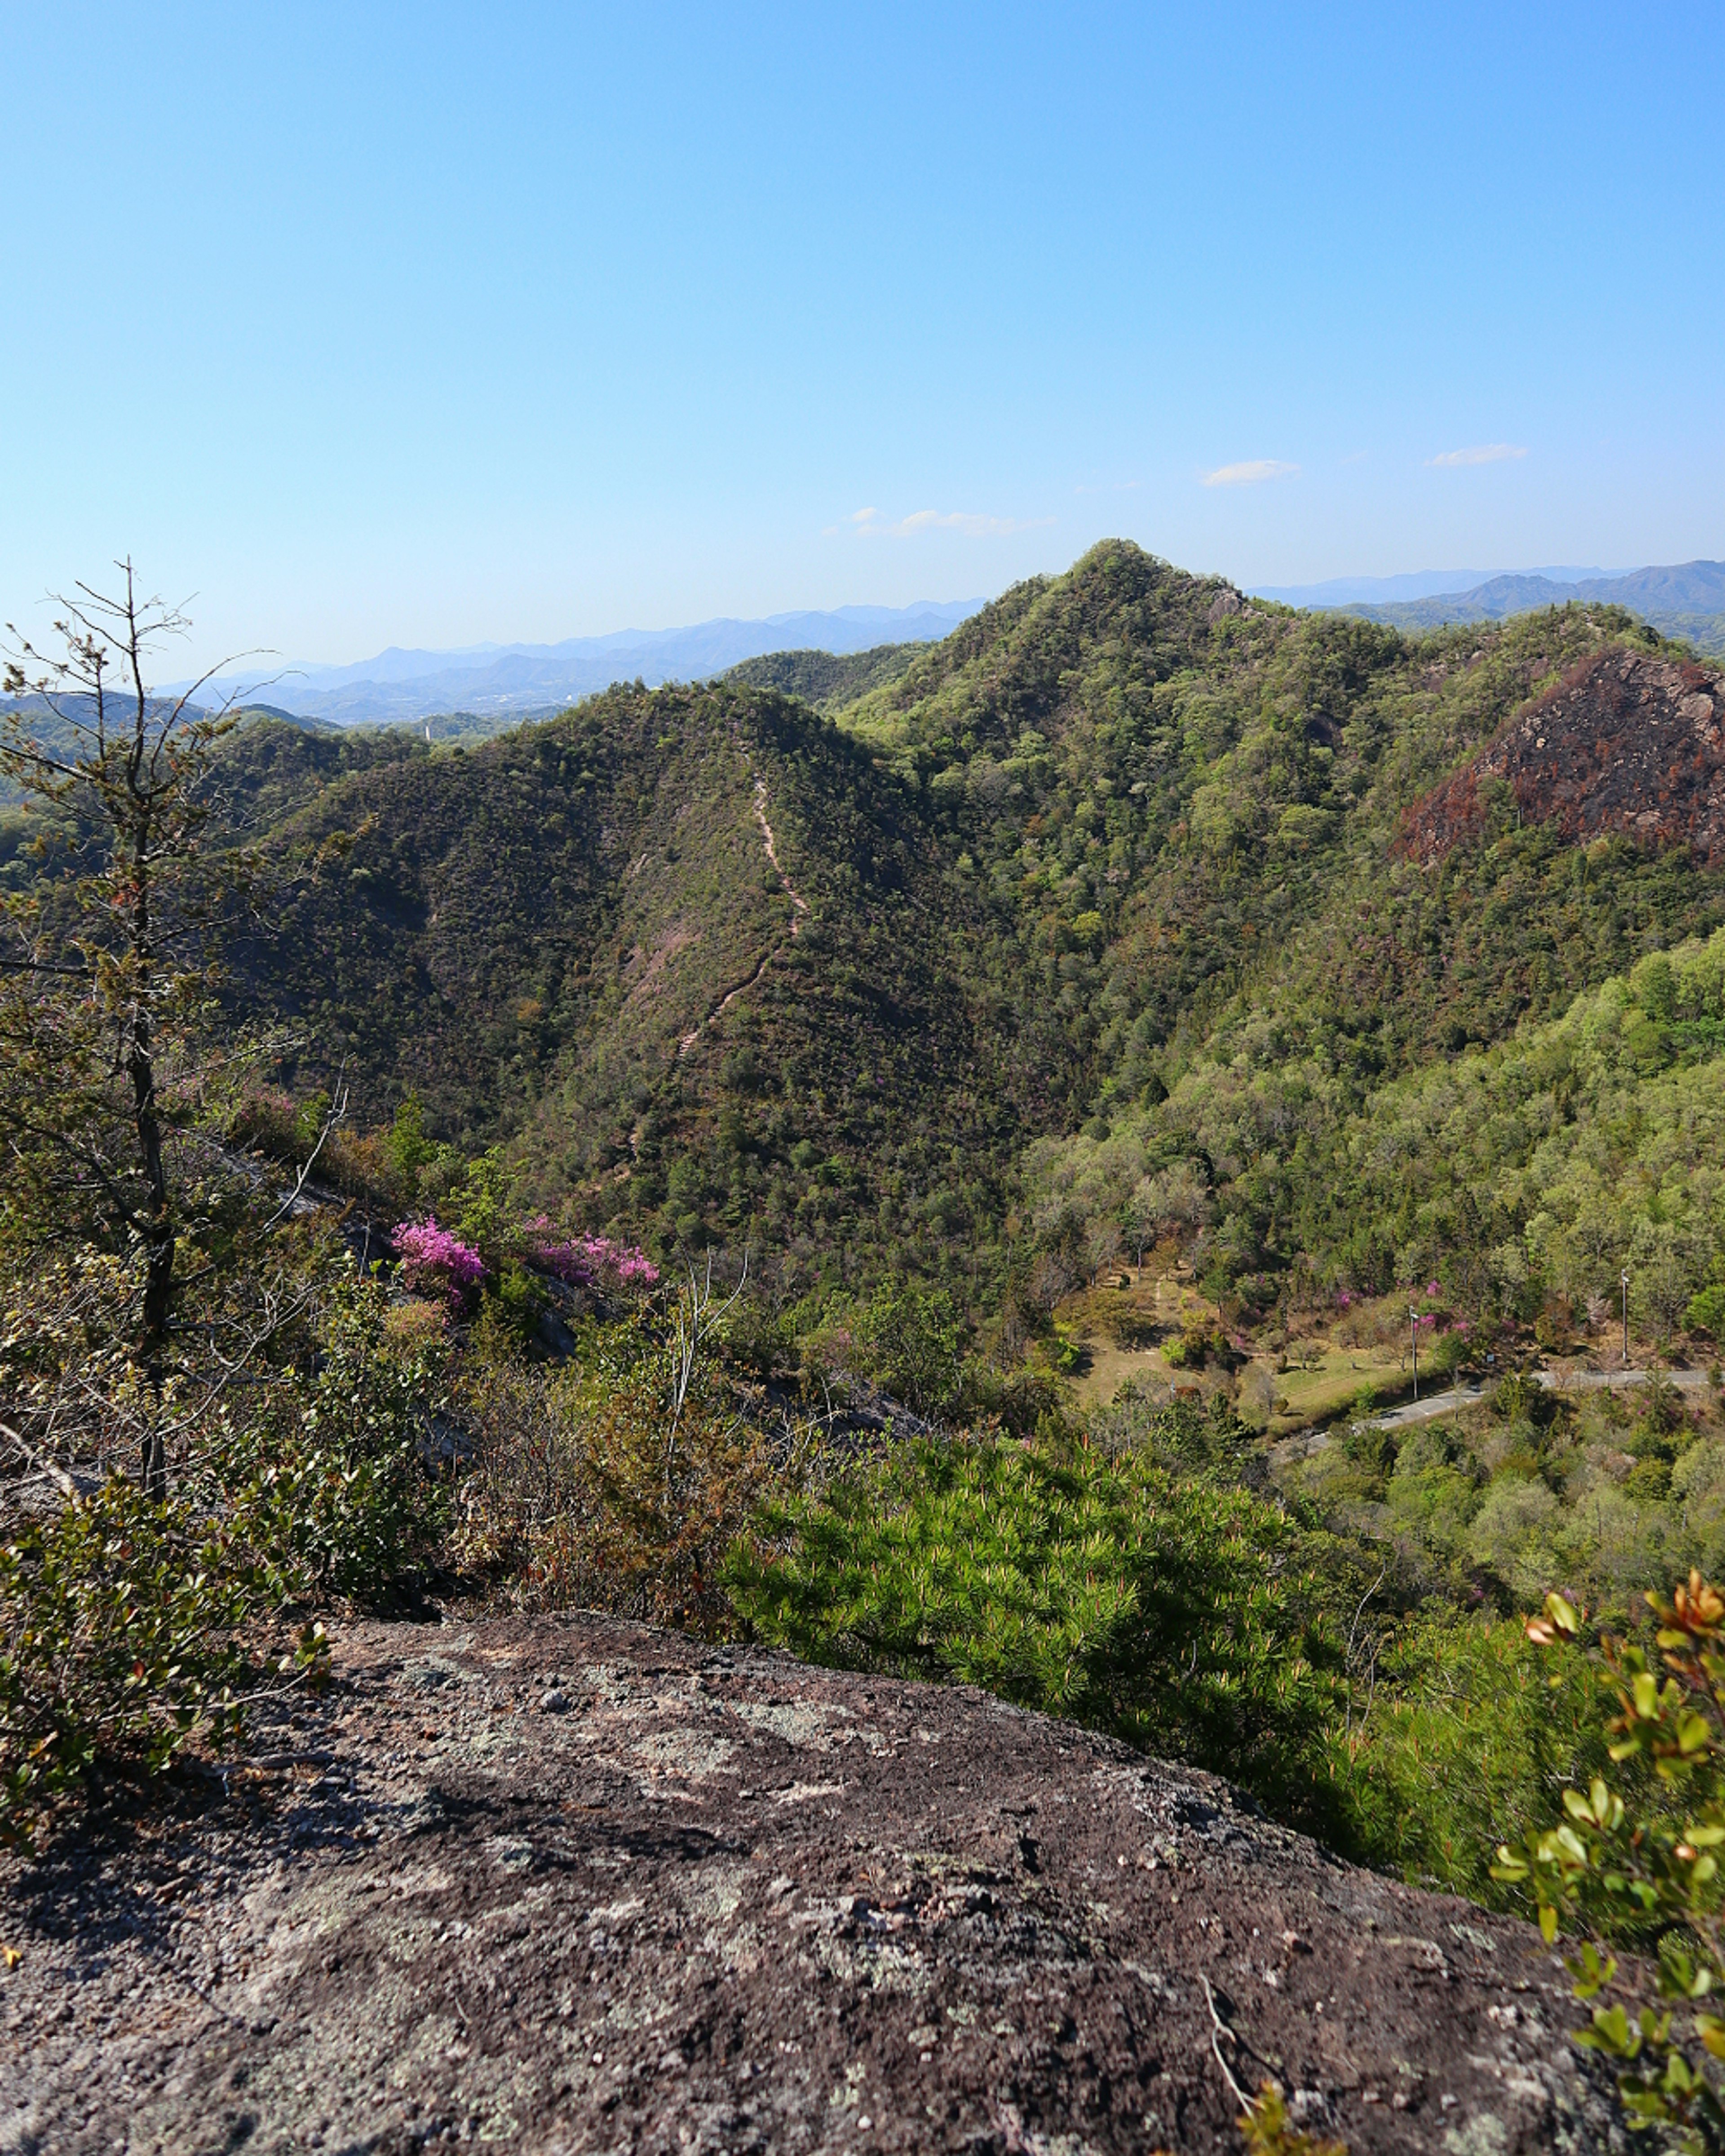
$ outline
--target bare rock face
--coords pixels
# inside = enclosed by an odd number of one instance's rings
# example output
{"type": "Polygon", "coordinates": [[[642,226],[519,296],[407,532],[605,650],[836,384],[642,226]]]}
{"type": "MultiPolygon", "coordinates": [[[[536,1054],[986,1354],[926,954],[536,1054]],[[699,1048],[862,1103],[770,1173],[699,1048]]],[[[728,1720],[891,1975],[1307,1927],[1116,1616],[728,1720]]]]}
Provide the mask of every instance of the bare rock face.
{"type": "Polygon", "coordinates": [[[1396,850],[1425,864],[1440,859],[1482,822],[1479,782],[1491,778],[1508,784],[1525,815],[1555,824],[1571,839],[1583,841],[1615,832],[1653,845],[1685,845],[1709,865],[1725,860],[1725,675],[1714,669],[1613,649],[1584,660],[1554,689],[1527,706],[1491,743],[1406,811],[1396,850]]]}
{"type": "Polygon", "coordinates": [[[1529,1928],[1345,1866],[1262,1819],[1223,1784],[971,1692],[846,1676],[593,1618],[356,1629],[338,1638],[333,1691],[261,1735],[269,1749],[168,1815],[101,1819],[51,1856],[2,1874],[3,1940],[23,1957],[0,1980],[0,2151],[401,2153],[459,2143],[548,2152],[984,2151],[1081,2156],[1089,2152],[1237,2150],[1235,2094],[1276,2075],[1304,2123],[1367,2150],[1486,2156],[1624,2148],[1609,2098],[1560,2034],[1573,2017],[1560,1966],[1529,1928]]]}

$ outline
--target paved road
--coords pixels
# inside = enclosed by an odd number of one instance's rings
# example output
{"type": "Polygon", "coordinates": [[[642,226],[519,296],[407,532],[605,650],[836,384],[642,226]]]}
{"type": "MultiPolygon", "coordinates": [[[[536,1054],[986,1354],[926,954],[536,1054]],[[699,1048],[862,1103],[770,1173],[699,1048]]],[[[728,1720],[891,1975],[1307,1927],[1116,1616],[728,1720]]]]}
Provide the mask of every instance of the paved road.
{"type": "MultiPolygon", "coordinates": [[[[1492,1388],[1482,1383],[1471,1383],[1410,1401],[1371,1419],[1368,1426],[1391,1429],[1431,1421],[1479,1403],[1492,1388]]],[[[1645,1383],[1651,1373],[1644,1368],[1558,1373],[1543,1369],[1534,1373],[1543,1387],[1561,1391],[1586,1391],[1645,1383]]],[[[1662,1373],[1676,1389],[1686,1392],[1705,1391],[1711,1383],[1706,1373],[1686,1369],[1662,1373]]]]}

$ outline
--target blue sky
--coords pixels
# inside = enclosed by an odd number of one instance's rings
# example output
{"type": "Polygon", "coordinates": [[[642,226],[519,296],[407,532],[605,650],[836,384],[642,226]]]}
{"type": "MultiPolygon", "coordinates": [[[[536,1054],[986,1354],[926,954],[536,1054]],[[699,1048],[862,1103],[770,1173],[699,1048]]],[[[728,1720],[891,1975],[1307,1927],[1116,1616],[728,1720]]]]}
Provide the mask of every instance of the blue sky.
{"type": "Polygon", "coordinates": [[[130,549],[153,584],[197,598],[197,655],[255,645],[341,661],[383,646],[560,636],[811,606],[988,593],[1120,531],[1187,566],[1273,583],[1439,567],[1636,563],[1725,554],[1725,177],[1707,101],[1725,72],[1725,9],[1672,6],[762,8],[98,6],[0,4],[8,319],[0,341],[0,613],[34,621],[39,595],[130,549]]]}

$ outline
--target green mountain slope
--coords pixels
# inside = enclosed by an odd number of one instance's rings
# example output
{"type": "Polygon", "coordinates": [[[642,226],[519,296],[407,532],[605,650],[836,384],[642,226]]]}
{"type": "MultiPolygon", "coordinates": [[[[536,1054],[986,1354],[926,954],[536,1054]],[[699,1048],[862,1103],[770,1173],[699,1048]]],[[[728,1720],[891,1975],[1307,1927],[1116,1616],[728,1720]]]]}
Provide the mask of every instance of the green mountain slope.
{"type": "Polygon", "coordinates": [[[323,853],[326,865],[243,956],[249,1000],[311,1028],[307,1081],[347,1059],[362,1115],[387,1115],[404,1087],[418,1092],[434,1127],[474,1144],[511,1136],[548,1199],[576,1189],[590,1206],[639,1215],[665,1239],[742,1233],[753,1219],[785,1245],[820,1250],[838,1240],[953,1231],[1001,1210],[990,1182],[1010,1163],[1024,1118],[1065,1125],[1061,1045],[1005,983],[990,990],[991,937],[975,896],[953,878],[917,796],[846,736],[772,693],[719,687],[611,692],[567,716],[472,751],[386,756],[319,790],[281,829],[282,843],[323,853]]]}
{"type": "MultiPolygon", "coordinates": [[[[925,1271],[999,1276],[1025,1240],[1014,1205],[1088,1184],[1076,1154],[1122,1128],[1142,1174],[1200,1155],[1212,1260],[1229,1279],[1283,1273],[1307,1243],[1339,1247],[1320,1184],[1291,1175],[1286,1101],[1218,1134],[1181,1103],[1322,1075],[1322,1144],[1395,1074],[1560,1010],[1575,992],[1725,916],[1725,886],[1683,858],[1620,842],[1582,852],[1509,802],[1430,870],[1397,853],[1403,814],[1541,690],[1605,645],[1652,650],[1658,640],[1623,613],[1580,607],[1419,639],[1340,615],[1296,615],[1111,542],[1059,578],[1022,585],[826,721],[803,702],[742,682],[608,695],[464,753],[389,737],[249,744],[283,843],[338,846],[246,961],[252,998],[311,1029],[306,1078],[346,1059],[372,1116],[414,1088],[436,1129],[473,1144],[508,1138],[544,1197],[626,1221],[660,1245],[753,1237],[803,1267],[870,1270],[889,1257],[925,1271]]],[[[830,689],[792,654],[786,676],[830,689]]]]}
{"type": "Polygon", "coordinates": [[[801,649],[767,654],[740,662],[722,677],[728,682],[773,690],[799,701],[827,716],[856,701],[875,689],[898,679],[927,648],[924,644],[886,644],[854,654],[833,654],[823,650],[801,649]]]}

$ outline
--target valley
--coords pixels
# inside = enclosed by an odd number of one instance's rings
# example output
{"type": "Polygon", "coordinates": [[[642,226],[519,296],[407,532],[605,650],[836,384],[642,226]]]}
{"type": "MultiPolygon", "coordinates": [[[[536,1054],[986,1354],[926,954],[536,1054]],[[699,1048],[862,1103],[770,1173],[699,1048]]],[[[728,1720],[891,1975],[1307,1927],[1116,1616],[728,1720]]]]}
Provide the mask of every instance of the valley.
{"type": "MultiPolygon", "coordinates": [[[[322,730],[254,710],[226,721],[136,697],[139,752],[89,732],[86,706],[16,703],[3,748],[0,1111],[12,1151],[0,1200],[5,1764],[0,1834],[31,1863],[114,1787],[202,1774],[286,1686],[335,1681],[331,1630],[411,1609],[462,1627],[587,1613],[855,1672],[858,1684],[958,1683],[1235,1783],[1282,1825],[1418,1887],[1525,1909],[1552,1810],[1612,1766],[1613,1671],[1651,1638],[1645,1594],[1695,1570],[1683,1622],[1710,1655],[1725,1628],[1701,1587],[1725,1555],[1725,863],[1717,834],[1725,675],[1603,601],[1428,631],[1276,606],[1111,541],[915,647],[765,655],[705,683],[614,686],[556,716],[494,731],[322,730]],[[1627,1326],[1635,1383],[1604,1383],[1627,1326]]],[[[1645,1832],[1685,1832],[1676,1799],[1628,1781],[1645,1832]]],[[[247,1780],[259,1832],[278,1797],[247,1780]]],[[[1587,1936],[1630,1938],[1608,1908],[1587,1936]]]]}

